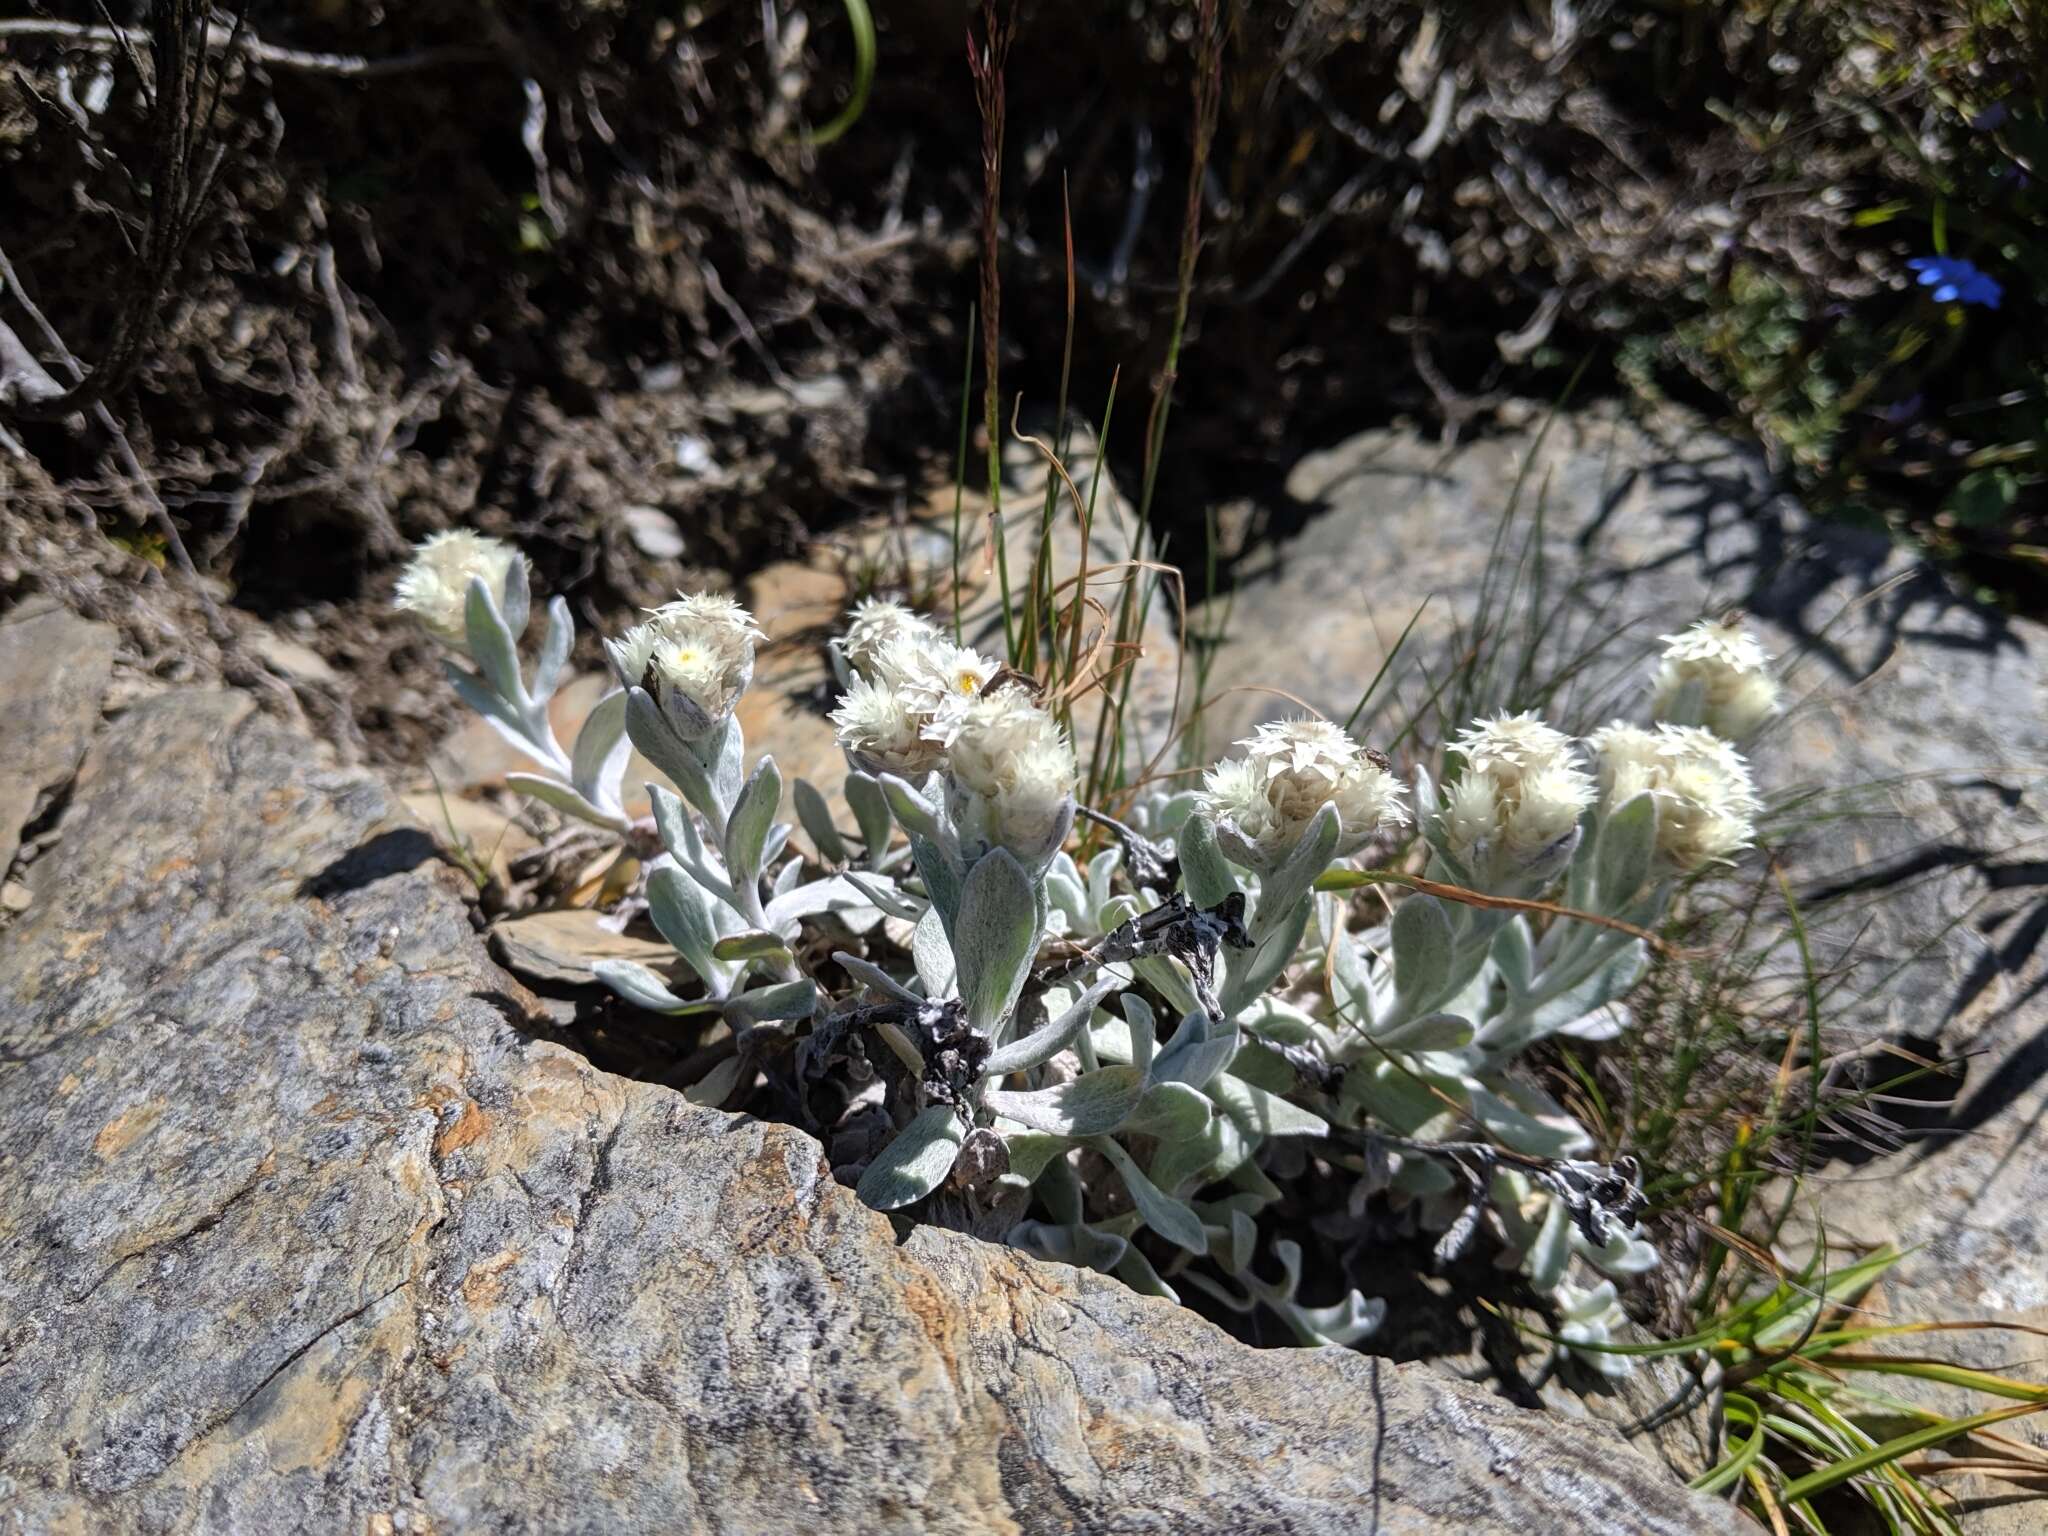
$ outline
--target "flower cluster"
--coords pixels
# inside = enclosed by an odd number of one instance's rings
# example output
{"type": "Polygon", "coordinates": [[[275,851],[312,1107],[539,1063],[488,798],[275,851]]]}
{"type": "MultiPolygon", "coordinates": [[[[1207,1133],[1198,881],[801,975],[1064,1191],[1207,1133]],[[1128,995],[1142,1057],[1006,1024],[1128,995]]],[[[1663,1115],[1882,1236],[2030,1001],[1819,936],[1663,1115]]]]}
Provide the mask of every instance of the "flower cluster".
{"type": "Polygon", "coordinates": [[[1270,869],[1286,859],[1324,804],[1335,808],[1339,823],[1336,857],[1349,856],[1382,830],[1407,823],[1401,788],[1382,757],[1365,752],[1342,728],[1321,719],[1293,719],[1261,725],[1252,737],[1237,744],[1246,755],[1218,764],[1207,773],[1199,802],[1248,867],[1270,869]]]}
{"type": "Polygon", "coordinates": [[[434,534],[422,543],[398,579],[395,606],[412,614],[434,636],[459,649],[467,649],[466,607],[470,582],[480,578],[493,596],[502,592],[514,564],[525,565],[525,557],[509,543],[461,529],[434,534]]]}
{"type": "Polygon", "coordinates": [[[729,719],[752,678],[756,644],[763,638],[746,609],[730,598],[709,594],[688,594],[649,612],[649,618],[606,646],[622,687],[646,689],[684,740],[704,738],[729,719]]]}
{"type": "Polygon", "coordinates": [[[1653,730],[1618,721],[1598,730],[1587,740],[1596,755],[1602,808],[1612,810],[1647,791],[1654,798],[1657,815],[1656,851],[1669,873],[1686,874],[1712,863],[1727,861],[1753,841],[1755,818],[1761,808],[1746,761],[1731,743],[1707,728],[1661,724],[1653,730]]]}
{"type": "Polygon", "coordinates": [[[999,672],[999,664],[970,648],[953,643],[925,618],[891,602],[870,598],[858,606],[839,651],[851,669],[846,691],[831,717],[850,762],[864,772],[917,779],[940,768],[969,707],[999,672]]]}
{"type": "Polygon", "coordinates": [[[1527,712],[1478,720],[1448,749],[1462,759],[1463,772],[1446,787],[1437,823],[1444,849],[1472,876],[1492,888],[1503,884],[1545,883],[1560,871],[1577,844],[1581,814],[1594,798],[1594,783],[1578,764],[1570,738],[1527,712]]]}
{"type": "Polygon", "coordinates": [[[1006,687],[976,694],[958,715],[946,757],[947,800],[956,828],[963,839],[982,847],[1007,847],[1028,867],[1042,866],[1060,847],[1072,822],[1077,771],[1073,749],[1059,725],[1022,687],[1006,687]]]}
{"type": "Polygon", "coordinates": [[[1665,648],[1653,678],[1652,719],[1679,725],[1702,725],[1731,742],[1745,741],[1779,709],[1779,687],[1770,669],[1770,658],[1758,640],[1735,617],[1721,621],[1701,621],[1679,634],[1664,636],[1665,648]]]}

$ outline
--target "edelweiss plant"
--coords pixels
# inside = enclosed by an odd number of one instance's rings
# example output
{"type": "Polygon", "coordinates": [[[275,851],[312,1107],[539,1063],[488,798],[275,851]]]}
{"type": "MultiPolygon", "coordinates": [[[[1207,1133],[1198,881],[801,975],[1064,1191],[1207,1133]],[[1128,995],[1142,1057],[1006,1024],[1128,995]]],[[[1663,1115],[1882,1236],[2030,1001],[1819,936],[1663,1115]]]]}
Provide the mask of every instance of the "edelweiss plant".
{"type": "Polygon", "coordinates": [[[1450,743],[1442,782],[1418,768],[1408,789],[1385,757],[1325,720],[1264,724],[1192,792],[1141,794],[1120,819],[1078,804],[1075,748],[1033,684],[896,603],[863,602],[832,649],[850,830],[812,784],[790,786],[811,853],[792,848],[774,759],[749,763],[737,715],[760,637],[746,611],[724,597],[681,596],[606,646],[619,684],[572,755],[554,746],[544,708],[567,651],[567,613],[557,599],[535,683],[523,684],[511,644],[526,606],[525,563],[502,544],[432,543],[401,586],[401,602],[477,664],[450,670],[467,698],[545,766],[519,783],[569,814],[620,827],[614,753],[619,729],[676,787],[650,786],[660,851],[650,859],[645,900],[688,979],[609,961],[597,973],[633,1004],[668,1015],[715,1014],[726,1029],[691,1097],[720,1104],[770,1090],[825,1139],[836,1168],[878,1210],[912,1206],[1169,1297],[1191,1285],[1229,1309],[1273,1311],[1303,1343],[1352,1342],[1379,1325],[1385,1306],[1353,1290],[1326,1307],[1300,1301],[1305,1255],[1292,1239],[1263,1240],[1259,1223],[1305,1155],[1434,1232],[1446,1261],[1489,1232],[1500,1258],[1553,1300],[1564,1344],[1604,1371],[1627,1358],[1598,1350],[1622,1320],[1612,1280],[1654,1266],[1632,1164],[1593,1161],[1593,1139],[1526,1069],[1529,1049],[1555,1036],[1604,1041],[1631,1025],[1624,1000],[1648,964],[1646,941],[1683,882],[1747,848],[1760,803],[1735,743],[1777,708],[1766,657],[1739,627],[1706,624],[1672,638],[1652,680],[1651,725],[1614,721],[1580,743],[1527,712],[1475,720],[1450,743]],[[1400,893],[1382,921],[1356,928],[1347,891],[1371,885],[1400,893]],[[1067,850],[1078,813],[1113,836],[1082,868],[1067,850]],[[1400,854],[1412,827],[1427,858],[1420,877],[1360,865],[1400,854]]]}

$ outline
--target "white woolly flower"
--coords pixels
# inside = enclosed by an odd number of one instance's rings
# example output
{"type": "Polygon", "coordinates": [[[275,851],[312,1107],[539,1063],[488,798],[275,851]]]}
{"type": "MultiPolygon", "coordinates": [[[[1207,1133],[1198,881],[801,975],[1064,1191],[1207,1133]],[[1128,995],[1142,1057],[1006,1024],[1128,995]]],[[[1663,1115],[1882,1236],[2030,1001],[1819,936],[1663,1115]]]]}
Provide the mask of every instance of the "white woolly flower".
{"type": "MultiPolygon", "coordinates": [[[[396,607],[409,612],[433,635],[460,648],[467,649],[466,608],[470,582],[480,577],[496,601],[503,602],[508,577],[516,562],[524,571],[525,557],[510,543],[462,529],[436,533],[421,543],[396,583],[396,607]]],[[[523,626],[524,615],[504,615],[515,632],[523,626]]]]}
{"type": "Polygon", "coordinates": [[[840,648],[848,663],[859,675],[876,678],[878,665],[886,652],[904,643],[920,643],[938,638],[939,631],[932,622],[901,604],[884,599],[866,598],[856,605],[846,631],[840,642],[840,648]]]}
{"type": "Polygon", "coordinates": [[[1744,741],[1779,710],[1779,685],[1770,670],[1771,659],[1755,636],[1737,618],[1721,622],[1701,621],[1680,634],[1664,636],[1665,649],[1654,674],[1651,713],[1655,720],[1682,725],[1702,725],[1730,741],[1744,741]]]}
{"type": "Polygon", "coordinates": [[[1578,765],[1571,739],[1530,713],[1477,720],[1448,749],[1465,761],[1461,775],[1443,791],[1435,832],[1446,852],[1484,886],[1545,884],[1562,870],[1577,845],[1581,815],[1595,797],[1594,782],[1578,765]]]}
{"type": "Polygon", "coordinates": [[[1261,725],[1253,737],[1238,743],[1246,757],[1220,763],[1206,774],[1199,802],[1203,811],[1215,820],[1227,850],[1253,868],[1270,872],[1287,859],[1325,803],[1336,808],[1340,826],[1334,857],[1355,853],[1383,828],[1404,824],[1407,818],[1401,804],[1402,789],[1379,757],[1360,748],[1344,730],[1323,719],[1294,719],[1261,725]]]}
{"type": "Polygon", "coordinates": [[[947,800],[952,822],[971,858],[974,848],[1000,845],[1008,849],[1034,874],[1043,869],[1062,844],[1073,819],[1076,764],[1072,747],[1056,721],[1021,688],[1006,688],[976,695],[960,713],[946,760],[947,800]]]}
{"type": "Polygon", "coordinates": [[[1761,808],[1746,761],[1731,743],[1704,727],[1661,725],[1652,730],[1616,721],[1587,738],[1597,756],[1602,809],[1613,810],[1646,790],[1656,798],[1658,854],[1670,871],[1687,874],[1711,862],[1725,862],[1752,842],[1755,817],[1761,808]]]}
{"type": "Polygon", "coordinates": [[[752,678],[755,645],[762,637],[745,608],[726,596],[691,593],[650,612],[649,618],[606,647],[623,686],[648,688],[670,722],[685,739],[701,739],[728,720],[752,678]]]}
{"type": "Polygon", "coordinates": [[[930,718],[911,705],[896,685],[856,674],[831,715],[840,745],[857,768],[871,774],[891,773],[915,781],[944,762],[944,746],[925,737],[924,730],[930,718]]]}
{"type": "Polygon", "coordinates": [[[958,731],[970,703],[986,689],[1001,669],[1000,663],[975,651],[937,637],[921,642],[903,642],[885,651],[878,664],[878,675],[893,680],[912,709],[921,715],[923,735],[943,746],[949,745],[958,731]]]}

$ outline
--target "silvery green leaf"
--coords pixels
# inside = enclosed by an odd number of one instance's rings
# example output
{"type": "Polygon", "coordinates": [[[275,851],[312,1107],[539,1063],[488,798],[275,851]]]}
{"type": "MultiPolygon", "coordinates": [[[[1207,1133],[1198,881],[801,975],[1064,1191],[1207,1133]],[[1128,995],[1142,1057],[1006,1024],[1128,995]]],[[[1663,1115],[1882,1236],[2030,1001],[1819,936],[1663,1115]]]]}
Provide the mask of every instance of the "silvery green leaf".
{"type": "Polygon", "coordinates": [[[1319,1037],[1319,1026],[1314,1018],[1300,1008],[1268,993],[1256,1000],[1237,1016],[1241,1027],[1263,1039],[1290,1044],[1304,1044],[1319,1037]]]}
{"type": "Polygon", "coordinates": [[[780,798],[782,781],[772,756],[764,754],[741,791],[726,826],[724,844],[725,858],[736,887],[753,885],[762,871],[769,832],[780,798]]]}
{"type": "Polygon", "coordinates": [[[857,892],[871,905],[884,914],[915,924],[933,909],[928,905],[921,906],[900,892],[889,876],[870,873],[859,876],[848,870],[838,877],[848,887],[857,892]]]}
{"type": "Polygon", "coordinates": [[[1253,951],[1228,950],[1225,965],[1225,980],[1221,1000],[1225,1012],[1234,1016],[1275,984],[1297,952],[1311,912],[1311,904],[1305,899],[1297,899],[1277,925],[1265,929],[1253,951]]]}
{"type": "Polygon", "coordinates": [[[1409,1052],[1455,1050],[1473,1042],[1475,1031],[1473,1024],[1465,1016],[1440,1011],[1400,1023],[1371,1035],[1373,1043],[1382,1048],[1409,1052]]]}
{"type": "Polygon", "coordinates": [[[1021,1092],[990,1090],[984,1097],[990,1110],[1031,1129],[1062,1136],[1081,1137],[1105,1134],[1119,1127],[1141,1100],[1146,1084],[1143,1074],[1131,1067],[1105,1066],[1078,1079],[1049,1089],[1021,1092]]]}
{"type": "Polygon", "coordinates": [[[1535,1290],[1548,1294],[1562,1278],[1571,1253],[1569,1214],[1563,1202],[1552,1198],[1546,1208],[1544,1218],[1523,1260],[1523,1268],[1535,1290]]]}
{"type": "Polygon", "coordinates": [[[1451,923],[1441,901],[1424,893],[1412,893],[1396,908],[1390,928],[1393,975],[1396,991],[1395,1013],[1408,1016],[1440,998],[1449,984],[1456,951],[1451,923]]]}
{"type": "Polygon", "coordinates": [[[854,814],[861,836],[867,861],[871,869],[879,868],[888,851],[894,824],[894,819],[886,797],[877,780],[864,772],[855,771],[848,774],[842,792],[854,814]]]}
{"type": "Polygon", "coordinates": [[[1454,1176],[1439,1160],[1416,1155],[1397,1155],[1393,1160],[1394,1171],[1388,1187],[1395,1193],[1417,1199],[1443,1195],[1464,1188],[1454,1176]]]}
{"type": "Polygon", "coordinates": [[[792,793],[794,808],[800,822],[822,860],[829,864],[843,865],[849,861],[849,854],[838,830],[833,822],[830,810],[819,791],[807,780],[800,777],[794,781],[792,793]]]}
{"type": "Polygon", "coordinates": [[[1090,921],[1091,911],[1080,874],[1071,857],[1063,851],[1055,855],[1042,878],[1051,908],[1065,917],[1068,932],[1094,932],[1090,921]]]}
{"type": "Polygon", "coordinates": [[[504,776],[508,788],[539,800],[567,816],[615,831],[622,830],[625,824],[623,817],[608,812],[593,804],[570,786],[548,777],[513,771],[504,776]]]}
{"type": "Polygon", "coordinates": [[[1137,1294],[1162,1297],[1177,1304],[1181,1299],[1178,1292],[1159,1276],[1149,1261],[1138,1247],[1129,1244],[1123,1257],[1111,1271],[1137,1294]]]}
{"type": "Polygon", "coordinates": [[[1334,804],[1322,805],[1278,869],[1261,882],[1256,908],[1249,929],[1255,941],[1293,920],[1295,905],[1305,902],[1313,882],[1331,864],[1341,830],[1341,820],[1334,804]]]}
{"type": "Polygon", "coordinates": [[[1071,1160],[1061,1156],[1046,1163],[1033,1187],[1038,1200],[1055,1221],[1078,1222],[1084,1218],[1084,1200],[1079,1180],[1071,1160]]]}
{"type": "Polygon", "coordinates": [[[598,980],[624,999],[645,1010],[665,1014],[679,1014],[712,1009],[717,1005],[707,1000],[689,1001],[676,996],[655,972],[635,962],[613,959],[595,961],[591,967],[598,980]]]}
{"type": "Polygon", "coordinates": [[[489,688],[507,702],[524,707],[526,697],[520,678],[515,641],[487,585],[481,577],[471,577],[466,597],[465,624],[469,652],[489,688]]]}
{"type": "Polygon", "coordinates": [[[956,968],[953,951],[936,908],[927,908],[913,930],[911,947],[913,960],[926,996],[936,1002],[956,996],[956,968]]]}
{"type": "MultiPolygon", "coordinates": [[[[744,757],[745,751],[744,734],[735,716],[727,716],[699,746],[704,761],[710,765],[710,777],[719,805],[734,805],[745,775],[744,757]]],[[[751,676],[751,659],[746,664],[747,675],[751,676]]]]}
{"type": "Polygon", "coordinates": [[[1550,1104],[1549,1113],[1533,1114],[1503,1095],[1476,1086],[1469,1092],[1473,1115],[1492,1135],[1511,1150],[1538,1157],[1578,1156],[1592,1150],[1592,1138],[1559,1107],[1550,1104]]]}
{"type": "Polygon", "coordinates": [[[1510,995],[1526,993],[1531,986],[1535,962],[1533,941],[1526,919],[1515,914],[1495,933],[1490,948],[1491,958],[1510,995]]]}
{"type": "Polygon", "coordinates": [[[1119,983],[1114,976],[1100,978],[1070,1007],[1037,1030],[994,1051],[980,1069],[985,1077],[994,1078],[1038,1066],[1064,1050],[1090,1019],[1102,998],[1119,983]]]}
{"type": "MultiPolygon", "coordinates": [[[[799,887],[805,865],[802,859],[791,859],[780,868],[771,883],[771,898],[788,898],[799,887]]],[[[813,883],[820,884],[829,884],[830,880],[813,883]]]]}
{"type": "Polygon", "coordinates": [[[1289,1062],[1252,1035],[1246,1029],[1246,1037],[1237,1054],[1226,1069],[1230,1075],[1272,1092],[1284,1095],[1297,1091],[1298,1075],[1289,1062]]]}
{"type": "Polygon", "coordinates": [[[1153,1136],[1170,1143],[1183,1139],[1204,1136],[1217,1111],[1203,1093],[1183,1083],[1156,1083],[1146,1091],[1137,1108],[1122,1128],[1128,1133],[1153,1136]]]}
{"type": "Polygon", "coordinates": [[[1150,1161],[1150,1176],[1158,1187],[1170,1193],[1181,1194],[1198,1189],[1253,1165],[1250,1160],[1254,1148],[1227,1115],[1214,1114],[1201,1134],[1174,1140],[1159,1140],[1150,1161]]]}
{"type": "Polygon", "coordinates": [[[1611,957],[1601,961],[1585,979],[1535,1010],[1529,1038],[1541,1038],[1627,994],[1640,981],[1648,966],[1648,949],[1642,940],[1617,934],[1608,941],[1613,943],[1611,957]]]}
{"type": "Polygon", "coordinates": [[[1239,890],[1238,883],[1217,843],[1215,825],[1206,815],[1196,814],[1188,818],[1177,842],[1177,852],[1181,864],[1183,887],[1192,904],[1204,909],[1211,908],[1239,890]]]}
{"type": "Polygon", "coordinates": [[[912,832],[908,837],[913,865],[932,905],[938,910],[949,937],[953,932],[959,911],[962,874],[942,846],[912,832]]]}
{"type": "Polygon", "coordinates": [[[907,832],[935,843],[942,843],[945,835],[940,823],[938,811],[915,786],[892,773],[879,776],[880,787],[895,818],[907,832]]]}
{"type": "Polygon", "coordinates": [[[1107,1272],[1123,1259],[1129,1248],[1128,1240],[1083,1224],[1056,1224],[1027,1220],[1018,1224],[1008,1235],[1009,1243],[1045,1260],[1107,1272]]]}
{"type": "Polygon", "coordinates": [[[548,621],[536,667],[531,693],[535,701],[544,702],[551,698],[558,686],[570,652],[574,630],[568,604],[564,598],[557,596],[550,600],[547,611],[548,621]]]}
{"type": "Polygon", "coordinates": [[[530,580],[526,559],[516,558],[509,563],[502,587],[500,607],[506,627],[515,639],[523,634],[529,621],[530,611],[530,580]]]}
{"type": "Polygon", "coordinates": [[[991,1037],[1020,994],[1040,937],[1037,902],[1031,880],[1014,857],[1000,846],[983,855],[965,877],[953,931],[953,946],[968,1028],[991,1037]]]}
{"type": "Polygon", "coordinates": [[[443,657],[442,666],[444,675],[465,705],[484,719],[521,753],[532,756],[535,749],[506,702],[494,693],[476,676],[443,657]]]}
{"type": "Polygon", "coordinates": [[[1312,1346],[1328,1345],[1349,1346],[1375,1332],[1383,1324],[1388,1305],[1383,1298],[1366,1299],[1355,1289],[1338,1303],[1318,1308],[1293,1303],[1287,1310],[1288,1320],[1304,1344],[1312,1346]]]}
{"type": "Polygon", "coordinates": [[[699,840],[688,809],[675,793],[663,786],[650,783],[645,786],[649,793],[652,815],[663,846],[673,856],[694,858],[700,854],[699,840]]]}
{"type": "Polygon", "coordinates": [[[922,1111],[869,1165],[857,1184],[857,1196],[872,1209],[888,1211],[913,1203],[934,1191],[950,1172],[966,1133],[966,1125],[954,1109],[936,1104],[922,1111]]]}
{"type": "Polygon", "coordinates": [[[1206,1231],[1200,1219],[1188,1205],[1161,1192],[1120,1145],[1105,1135],[1093,1139],[1090,1144],[1117,1168],[1137,1209],[1147,1225],[1171,1242],[1199,1256],[1206,1256],[1209,1244],[1206,1231]]]}
{"type": "Polygon", "coordinates": [[[1225,1073],[1215,1077],[1207,1085],[1205,1092],[1232,1120],[1246,1136],[1256,1139],[1293,1135],[1325,1136],[1329,1134],[1329,1124],[1320,1117],[1295,1105],[1279,1095],[1225,1073]]]}
{"type": "Polygon", "coordinates": [[[798,979],[751,990],[727,999],[725,1007],[726,1018],[760,1022],[809,1018],[817,1011],[818,993],[815,984],[807,979],[798,979]]]}
{"type": "Polygon", "coordinates": [[[1090,860],[1087,873],[1087,890],[1090,911],[1099,911],[1108,903],[1112,895],[1112,879],[1123,858],[1119,847],[1111,846],[1100,851],[1090,860]]]}
{"type": "Polygon", "coordinates": [[[1009,1162],[1009,1174],[1020,1179],[1025,1186],[1035,1183],[1048,1164],[1063,1155],[1074,1144],[1065,1137],[1027,1130],[1001,1130],[1009,1162]]]}
{"type": "Polygon", "coordinates": [[[913,1004],[921,1004],[927,1001],[869,961],[845,952],[835,952],[833,958],[851,977],[878,995],[913,1004]]]}
{"type": "Polygon", "coordinates": [[[1558,1036],[1596,1043],[1610,1041],[1618,1037],[1635,1022],[1632,1010],[1624,1003],[1610,1002],[1557,1027],[1552,1033],[1558,1036]]]}
{"type": "Polygon", "coordinates": [[[612,690],[598,701],[579,729],[571,754],[571,779],[580,794],[592,804],[616,815],[621,815],[620,786],[632,747],[625,737],[626,697],[623,690],[612,690]]]}
{"type": "Polygon", "coordinates": [[[787,845],[792,829],[791,824],[782,822],[771,822],[769,830],[764,846],[762,866],[764,870],[773,866],[781,857],[787,845]]]}
{"type": "Polygon", "coordinates": [[[720,938],[713,947],[714,958],[730,962],[745,962],[759,960],[781,962],[793,958],[785,942],[773,932],[747,931],[720,938]]]}
{"type": "Polygon", "coordinates": [[[1218,1257],[1231,1274],[1241,1274],[1251,1265],[1256,1250],[1257,1228],[1255,1220],[1245,1211],[1233,1209],[1229,1214],[1230,1238],[1227,1253],[1218,1257]]]}
{"type": "Polygon", "coordinates": [[[719,1063],[700,1079],[683,1090],[686,1101],[705,1107],[721,1107],[731,1095],[738,1083],[743,1064],[737,1055],[719,1063]]]}
{"type": "Polygon", "coordinates": [[[692,746],[677,735],[650,694],[636,684],[627,690],[626,729],[633,746],[680,790],[691,805],[712,816],[719,803],[712,793],[711,779],[692,746]]]}
{"type": "Polygon", "coordinates": [[[707,893],[679,869],[665,864],[650,873],[646,887],[650,918],[665,940],[671,944],[705,983],[714,996],[722,997],[729,988],[734,968],[718,963],[712,951],[719,938],[707,893]]]}
{"type": "MultiPolygon", "coordinates": [[[[799,884],[794,883],[777,894],[764,911],[770,928],[786,937],[794,936],[794,926],[804,919],[835,913],[855,933],[868,931],[879,919],[881,908],[877,896],[888,902],[891,915],[916,913],[894,896],[893,885],[886,876],[874,876],[867,879],[838,875],[799,884]]],[[[793,860],[784,871],[801,868],[793,860]]]]}
{"type": "Polygon", "coordinates": [[[1235,1022],[1221,1023],[1199,1008],[1184,1015],[1174,1033],[1152,1063],[1152,1079],[1161,1082],[1181,1082],[1200,1089],[1228,1066],[1240,1047],[1241,1035],[1235,1022]]]}
{"type": "Polygon", "coordinates": [[[1607,814],[1600,826],[1595,857],[1595,881],[1603,911],[1616,912],[1640,890],[1648,879],[1657,836],[1657,809],[1654,796],[1646,790],[1607,814]]]}
{"type": "Polygon", "coordinates": [[[1135,991],[1123,993],[1121,1003],[1127,1026],[1128,1061],[1142,1073],[1150,1074],[1157,1047],[1156,1017],[1148,1002],[1135,991]]]}

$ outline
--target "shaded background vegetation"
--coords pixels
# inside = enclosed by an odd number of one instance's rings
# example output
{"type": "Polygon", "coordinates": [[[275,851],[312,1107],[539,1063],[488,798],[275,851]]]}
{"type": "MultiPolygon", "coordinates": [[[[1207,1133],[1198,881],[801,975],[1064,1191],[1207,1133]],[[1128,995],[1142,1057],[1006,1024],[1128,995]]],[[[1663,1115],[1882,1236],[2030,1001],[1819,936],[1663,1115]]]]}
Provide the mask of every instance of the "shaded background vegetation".
{"type": "MultiPolygon", "coordinates": [[[[416,651],[379,610],[406,542],[459,521],[517,537],[592,619],[713,571],[737,575],[838,519],[913,506],[949,473],[979,252],[980,134],[958,0],[882,3],[873,90],[852,129],[825,146],[805,138],[856,90],[855,27],[838,0],[580,0],[255,3],[236,34],[221,13],[201,76],[222,102],[199,149],[219,169],[133,381],[106,402],[134,457],[97,420],[10,417],[0,599],[45,586],[124,620],[177,667],[176,647],[131,610],[182,542],[200,576],[211,646],[232,667],[244,613],[302,629],[362,684],[366,729],[409,749],[432,708],[403,687],[416,651]],[[649,552],[645,508],[682,530],[681,557],[649,552]]],[[[1216,580],[1250,542],[1286,532],[1263,491],[1305,449],[1394,416],[1449,433],[1483,432],[1506,401],[1585,390],[1678,396],[1758,436],[1794,486],[1841,515],[1880,520],[1947,557],[1963,583],[2023,605],[2042,595],[2043,238],[2034,160],[2047,149],[2048,29],[2033,6],[1984,0],[1577,0],[1317,0],[1272,4],[1230,4],[1220,125],[1204,186],[1204,242],[1154,519],[1201,587],[1212,511],[1229,506],[1216,580]],[[1904,264],[1934,251],[1970,258],[2005,286],[1999,310],[1935,303],[1904,264]]],[[[1044,417],[1060,387],[1072,210],[1074,411],[1095,418],[1119,369],[1126,406],[1109,448],[1132,484],[1172,311],[1191,135],[1191,3],[1023,0],[1009,70],[1002,237],[1004,387],[1044,417]]],[[[0,27],[0,226],[18,283],[0,317],[66,383],[25,301],[88,367],[109,353],[153,214],[147,39],[110,42],[96,4],[48,4],[0,27]]]]}

